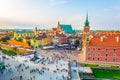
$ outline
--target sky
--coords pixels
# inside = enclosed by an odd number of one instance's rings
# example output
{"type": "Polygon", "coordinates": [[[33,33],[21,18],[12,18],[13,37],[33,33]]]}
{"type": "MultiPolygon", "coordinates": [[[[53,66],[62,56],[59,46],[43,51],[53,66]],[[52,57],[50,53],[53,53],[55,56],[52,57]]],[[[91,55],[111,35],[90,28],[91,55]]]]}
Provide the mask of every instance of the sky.
{"type": "Polygon", "coordinates": [[[120,30],[120,0],[0,0],[0,28],[17,28],[28,29],[32,29],[37,26],[39,30],[40,29],[50,29],[57,26],[58,21],[62,24],[71,24],[74,30],[75,29],[83,29],[84,24],[86,16],[87,11],[88,12],[90,25],[90,29],[95,30],[120,30]]]}

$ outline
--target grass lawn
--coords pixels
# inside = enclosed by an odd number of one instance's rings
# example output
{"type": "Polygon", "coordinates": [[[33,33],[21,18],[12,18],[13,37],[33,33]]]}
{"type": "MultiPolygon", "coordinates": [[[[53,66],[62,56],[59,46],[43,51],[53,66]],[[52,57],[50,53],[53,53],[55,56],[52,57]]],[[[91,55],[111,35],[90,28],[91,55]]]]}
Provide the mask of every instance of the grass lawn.
{"type": "Polygon", "coordinates": [[[120,71],[105,70],[95,69],[93,69],[93,74],[94,74],[96,78],[110,78],[120,80],[120,71]]]}
{"type": "Polygon", "coordinates": [[[82,66],[87,67],[98,67],[100,65],[94,64],[85,64],[82,66]]]}

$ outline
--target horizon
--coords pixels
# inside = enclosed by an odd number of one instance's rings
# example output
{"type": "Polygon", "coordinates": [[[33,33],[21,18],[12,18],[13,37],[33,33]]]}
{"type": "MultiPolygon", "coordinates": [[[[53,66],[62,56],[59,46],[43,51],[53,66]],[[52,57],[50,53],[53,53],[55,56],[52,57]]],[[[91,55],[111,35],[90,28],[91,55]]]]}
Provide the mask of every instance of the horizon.
{"type": "Polygon", "coordinates": [[[40,29],[50,29],[54,27],[57,27],[57,23],[59,20],[61,24],[71,24],[73,29],[78,30],[82,30],[84,25],[84,23],[86,16],[87,11],[88,13],[90,25],[91,30],[120,30],[120,13],[120,1],[118,0],[109,0],[109,5],[107,0],[89,0],[83,0],[85,1],[79,0],[42,0],[38,1],[28,0],[1,0],[0,3],[0,28],[3,29],[34,29],[35,25],[36,26],[40,29]]]}

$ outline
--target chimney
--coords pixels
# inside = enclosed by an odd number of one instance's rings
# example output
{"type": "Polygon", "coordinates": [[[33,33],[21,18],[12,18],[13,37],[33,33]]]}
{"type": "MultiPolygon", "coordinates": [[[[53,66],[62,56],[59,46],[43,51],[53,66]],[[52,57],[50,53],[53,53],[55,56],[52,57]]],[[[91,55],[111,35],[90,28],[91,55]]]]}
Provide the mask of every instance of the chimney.
{"type": "Polygon", "coordinates": [[[100,40],[101,38],[101,41],[102,43],[104,39],[101,35],[100,40]]]}
{"type": "Polygon", "coordinates": [[[116,42],[119,42],[119,37],[116,37],[116,42]]]}

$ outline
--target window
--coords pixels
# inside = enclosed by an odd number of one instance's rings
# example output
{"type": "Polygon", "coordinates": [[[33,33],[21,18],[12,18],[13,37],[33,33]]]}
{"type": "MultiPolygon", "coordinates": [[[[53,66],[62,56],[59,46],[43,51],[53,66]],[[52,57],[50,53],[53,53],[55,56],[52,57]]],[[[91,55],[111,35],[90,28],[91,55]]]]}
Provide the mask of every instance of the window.
{"type": "Polygon", "coordinates": [[[100,51],[100,48],[97,49],[100,51]]]}
{"type": "Polygon", "coordinates": [[[94,58],[93,59],[94,61],[94,58]]]}
{"type": "Polygon", "coordinates": [[[102,54],[98,53],[98,57],[102,56],[100,55],[102,54]]]}
{"type": "Polygon", "coordinates": [[[107,61],[107,57],[105,60],[107,61]]]}
{"type": "Polygon", "coordinates": [[[90,60],[90,58],[87,59],[90,60]]]}
{"type": "Polygon", "coordinates": [[[108,57],[108,53],[106,53],[106,57],[108,57]]]}
{"type": "Polygon", "coordinates": [[[92,49],[95,50],[95,48],[92,49]]]}
{"type": "Polygon", "coordinates": [[[93,56],[95,56],[95,53],[93,53],[93,56]]]}
{"type": "Polygon", "coordinates": [[[88,56],[90,56],[90,52],[88,52],[88,56]]]}
{"type": "Polygon", "coordinates": [[[116,51],[116,49],[114,49],[114,54],[116,51]]]}
{"type": "Polygon", "coordinates": [[[113,57],[116,58],[116,53],[115,54],[114,52],[113,57]]]}
{"type": "Polygon", "coordinates": [[[99,57],[98,60],[99,62],[99,57]]]}
{"type": "Polygon", "coordinates": [[[88,48],[88,51],[90,51],[90,48],[88,48]]]}
{"type": "Polygon", "coordinates": [[[108,52],[108,49],[106,49],[106,52],[108,52]]]}
{"type": "Polygon", "coordinates": [[[112,60],[115,61],[115,59],[112,60]]]}

